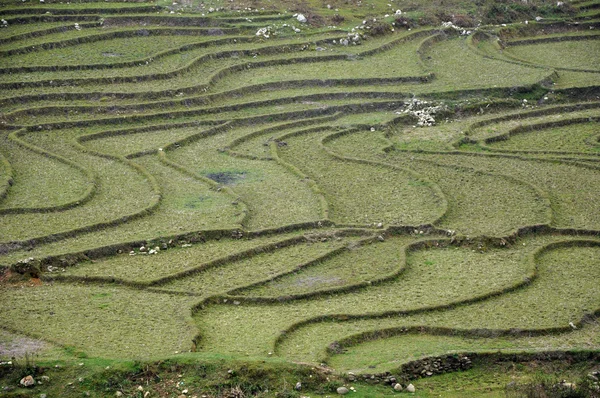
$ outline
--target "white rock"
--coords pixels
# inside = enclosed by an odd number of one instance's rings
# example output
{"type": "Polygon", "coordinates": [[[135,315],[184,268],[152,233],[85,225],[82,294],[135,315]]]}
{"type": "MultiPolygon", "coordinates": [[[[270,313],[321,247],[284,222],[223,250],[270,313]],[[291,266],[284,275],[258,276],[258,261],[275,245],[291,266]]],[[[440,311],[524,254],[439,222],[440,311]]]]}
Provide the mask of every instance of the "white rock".
{"type": "Polygon", "coordinates": [[[298,22],[302,23],[306,23],[307,22],[307,18],[302,14],[298,14],[296,18],[298,21],[298,22]]]}
{"type": "Polygon", "coordinates": [[[393,387],[394,390],[397,391],[402,391],[403,389],[402,385],[398,383],[396,383],[393,387]]]}
{"type": "Polygon", "coordinates": [[[411,384],[410,384],[406,387],[406,391],[411,392],[409,393],[414,393],[416,391],[415,387],[411,384]]]}
{"type": "Polygon", "coordinates": [[[31,375],[27,375],[29,376],[24,377],[20,380],[20,384],[25,387],[29,387],[34,385],[35,384],[35,380],[34,379],[31,375]]]}
{"type": "Polygon", "coordinates": [[[345,387],[338,387],[337,390],[336,390],[338,394],[343,395],[347,394],[349,391],[349,389],[345,387]]]}

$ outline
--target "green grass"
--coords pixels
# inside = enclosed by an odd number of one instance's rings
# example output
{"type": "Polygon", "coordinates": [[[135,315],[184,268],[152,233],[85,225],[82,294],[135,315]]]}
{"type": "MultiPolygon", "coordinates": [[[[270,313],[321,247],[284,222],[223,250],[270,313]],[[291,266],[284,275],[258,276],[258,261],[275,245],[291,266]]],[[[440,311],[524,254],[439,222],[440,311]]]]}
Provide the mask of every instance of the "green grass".
{"type": "Polygon", "coordinates": [[[449,203],[448,212],[435,224],[446,229],[454,230],[460,234],[474,236],[479,235],[504,236],[522,226],[546,223],[550,222],[548,213],[549,209],[544,197],[525,181],[519,181],[498,173],[485,173],[473,168],[441,166],[434,161],[424,162],[417,159],[407,159],[406,153],[399,151],[386,156],[376,150],[384,144],[372,131],[344,136],[330,143],[332,149],[349,156],[359,156],[359,152],[365,157],[410,169],[436,183],[445,195],[449,203]],[[372,152],[367,154],[366,147],[372,152]]]}
{"type": "Polygon", "coordinates": [[[594,70],[598,70],[598,65],[600,62],[600,40],[590,39],[592,40],[572,41],[564,41],[553,43],[542,43],[527,45],[509,46],[506,52],[510,55],[523,60],[536,64],[553,67],[594,70]]]}
{"type": "MultiPolygon", "coordinates": [[[[235,78],[230,78],[215,86],[215,90],[223,91],[241,87],[250,84],[261,84],[270,82],[303,79],[357,79],[416,76],[424,75],[424,72],[415,55],[419,42],[417,38],[409,42],[396,45],[390,50],[371,56],[361,57],[351,57],[347,60],[341,61],[296,64],[255,69],[236,74],[235,78]]],[[[334,53],[338,51],[339,44],[335,45],[330,44],[321,47],[324,53],[334,53]]]]}
{"type": "Polygon", "coordinates": [[[61,205],[82,198],[93,182],[87,179],[81,171],[69,165],[30,150],[20,146],[5,135],[1,139],[3,152],[14,171],[14,184],[10,187],[8,196],[0,204],[0,208],[42,208],[61,205]]]}
{"type": "Polygon", "coordinates": [[[93,139],[84,142],[84,145],[98,152],[106,153],[117,156],[125,156],[147,151],[155,151],[166,146],[171,143],[179,141],[209,129],[209,126],[200,126],[182,128],[145,131],[119,134],[117,129],[115,135],[106,137],[102,136],[92,136],[93,139]]]}
{"type": "Polygon", "coordinates": [[[321,219],[318,204],[318,199],[306,184],[288,171],[274,162],[270,161],[254,161],[232,157],[216,150],[223,147],[228,140],[225,134],[211,136],[185,147],[168,152],[167,157],[184,166],[189,170],[209,178],[213,175],[225,174],[234,172],[243,177],[235,180],[231,187],[250,210],[250,216],[245,225],[251,229],[260,229],[321,219]],[[296,204],[292,207],[288,206],[291,200],[296,204]]]}
{"type": "Polygon", "coordinates": [[[195,330],[190,320],[190,308],[195,299],[189,297],[145,292],[123,288],[113,285],[96,286],[81,284],[50,284],[37,287],[3,287],[0,294],[5,305],[1,316],[2,324],[6,327],[19,330],[33,337],[42,338],[56,344],[72,346],[90,356],[110,358],[121,358],[125,357],[143,359],[158,355],[172,355],[177,351],[189,351],[195,330]],[[24,311],[29,311],[30,316],[25,319],[18,315],[24,311]]]}
{"type": "MultiPolygon", "coordinates": [[[[284,275],[267,283],[241,290],[235,294],[251,297],[284,297],[290,295],[307,294],[316,291],[327,290],[367,282],[378,279],[381,275],[389,275],[398,271],[398,265],[392,252],[384,261],[379,260],[376,255],[381,247],[375,243],[365,245],[348,245],[345,251],[331,258],[324,259],[292,273],[284,275]]],[[[389,246],[390,253],[393,249],[393,245],[389,246]]]]}
{"type": "Polygon", "coordinates": [[[600,223],[600,218],[596,218],[597,210],[594,198],[598,189],[596,176],[597,172],[595,168],[565,164],[558,162],[497,157],[488,157],[461,155],[453,155],[444,157],[433,155],[414,154],[414,158],[421,158],[434,161],[444,165],[472,167],[490,172],[509,175],[534,184],[548,195],[552,211],[552,225],[561,228],[596,229],[600,223]]]}
{"type": "Polygon", "coordinates": [[[436,196],[436,192],[426,184],[416,184],[421,178],[409,172],[380,165],[363,164],[336,159],[319,147],[320,141],[328,132],[282,138],[288,145],[280,149],[281,157],[285,160],[296,165],[307,173],[325,193],[326,199],[330,203],[332,219],[338,222],[347,223],[369,224],[382,222],[387,224],[419,225],[434,221],[443,211],[442,198],[436,196]]]}
{"type": "Polygon", "coordinates": [[[600,350],[598,335],[600,240],[597,77],[596,69],[597,37],[589,22],[548,0],[515,3],[413,0],[356,2],[280,1],[212,0],[199,4],[97,2],[69,4],[48,0],[43,4],[1,2],[9,27],[0,29],[2,60],[0,107],[0,360],[15,354],[17,367],[0,369],[0,387],[7,396],[127,396],[141,396],[138,385],[156,396],[186,395],[225,398],[239,385],[246,396],[272,397],[332,396],[341,384],[356,387],[355,397],[397,396],[388,385],[344,381],[342,372],[396,372],[403,363],[423,357],[477,351],[499,355],[475,360],[473,370],[414,381],[418,396],[500,397],[511,380],[522,390],[541,379],[534,367],[554,378],[578,381],[591,362],[538,361],[507,364],[508,354],[600,350]],[[405,112],[415,98],[440,107],[432,126],[419,128],[416,115],[405,112]],[[29,390],[11,389],[28,372],[38,378],[44,371],[51,379],[29,390]],[[20,259],[39,259],[43,269],[24,276],[20,259]],[[351,31],[367,34],[359,46],[338,44],[351,31]],[[468,25],[476,35],[438,28],[445,21],[468,25]],[[412,27],[391,26],[396,8],[412,27]],[[268,39],[255,35],[257,29],[270,25],[277,33],[268,39]],[[157,254],[142,254],[140,246],[161,247],[157,254]],[[306,14],[310,24],[299,23],[292,14],[306,14]],[[166,8],[140,12],[145,5],[166,8]]]}
{"type": "MultiPolygon", "coordinates": [[[[267,306],[246,304],[238,306],[214,305],[196,315],[197,323],[204,338],[203,349],[222,351],[243,355],[260,355],[272,350],[275,338],[294,323],[318,316],[335,314],[352,315],[390,313],[415,310],[454,303],[507,288],[521,282],[533,272],[532,265],[520,260],[523,255],[519,249],[491,250],[483,254],[466,248],[431,249],[409,253],[404,266],[403,246],[415,239],[408,236],[389,239],[382,243],[374,244],[370,250],[386,253],[385,257],[396,259],[398,269],[407,268],[400,275],[387,282],[347,292],[326,294],[322,297],[310,300],[301,300],[267,306]],[[231,331],[227,334],[216,334],[209,331],[217,327],[226,327],[231,331]],[[247,335],[248,328],[253,330],[252,336],[247,335]]],[[[284,339],[285,347],[278,347],[279,354],[290,359],[303,361],[309,359],[301,354],[315,344],[307,344],[298,347],[284,339]]],[[[317,332],[315,342],[328,335],[317,332]]]]}
{"type": "Polygon", "coordinates": [[[518,134],[512,135],[509,140],[492,143],[490,146],[495,149],[514,151],[552,151],[563,152],[592,153],[597,154],[600,150],[600,142],[596,139],[600,134],[600,129],[598,123],[593,121],[574,124],[560,127],[541,129],[536,129],[535,125],[531,126],[531,130],[518,134]]]}
{"type": "Polygon", "coordinates": [[[80,228],[99,223],[108,222],[139,211],[145,207],[149,206],[157,199],[150,184],[134,169],[125,164],[110,160],[82,154],[80,158],[84,165],[93,161],[100,183],[93,198],[88,202],[86,207],[77,207],[57,213],[49,213],[41,217],[35,214],[17,214],[4,216],[0,229],[0,235],[4,242],[15,240],[24,240],[80,228]],[[138,192],[135,196],[126,192],[138,192]]]}
{"type": "Polygon", "coordinates": [[[159,287],[168,291],[189,292],[205,298],[218,294],[222,294],[230,290],[242,287],[252,283],[259,282],[283,273],[288,272],[305,263],[324,255],[337,248],[342,247],[345,242],[337,239],[331,239],[324,242],[303,243],[278,249],[272,252],[260,253],[254,256],[248,256],[238,261],[234,261],[215,268],[209,269],[199,273],[176,279],[159,287]]]}
{"type": "Polygon", "coordinates": [[[434,44],[425,54],[425,63],[437,77],[433,87],[441,86],[445,91],[474,88],[493,87],[512,87],[519,84],[532,84],[544,78],[550,73],[546,70],[511,64],[497,60],[484,58],[470,50],[463,39],[455,38],[434,44]],[[451,70],[445,66],[454,65],[451,70]]]}
{"type": "MultiPolygon", "coordinates": [[[[590,279],[589,272],[597,266],[598,246],[591,248],[556,249],[549,252],[536,262],[538,267],[538,275],[534,282],[528,287],[474,304],[459,306],[451,310],[385,318],[315,323],[303,327],[286,336],[279,346],[278,352],[284,357],[302,361],[306,360],[319,361],[324,360],[326,347],[334,341],[363,332],[392,328],[425,326],[455,328],[459,330],[480,330],[491,329],[508,330],[512,328],[530,330],[558,327],[569,329],[568,322],[578,322],[584,314],[594,311],[598,306],[596,282],[590,279]]],[[[594,337],[590,340],[587,333],[578,334],[562,333],[558,341],[568,338],[571,345],[575,344],[581,347],[597,347],[597,342],[594,337]]],[[[544,245],[562,238],[556,237],[552,239],[546,238],[534,238],[524,241],[525,245],[521,250],[524,255],[531,253],[544,245]]]]}
{"type": "Polygon", "coordinates": [[[339,371],[361,373],[376,373],[395,370],[404,363],[425,357],[470,352],[533,352],[546,350],[550,347],[556,348],[583,349],[592,349],[600,343],[598,336],[599,325],[595,323],[568,334],[524,337],[474,337],[440,336],[425,334],[406,334],[364,342],[357,345],[348,347],[344,353],[331,356],[327,361],[330,366],[339,371]]]}
{"type": "MultiPolygon", "coordinates": [[[[58,49],[46,50],[43,55],[44,62],[53,65],[70,65],[104,63],[119,61],[129,61],[150,56],[164,50],[194,43],[203,40],[193,36],[151,36],[147,37],[135,37],[123,39],[115,39],[92,43],[86,43],[71,47],[66,47],[58,49]]],[[[1,65],[15,67],[36,65],[36,61],[40,59],[40,55],[37,51],[26,54],[11,56],[9,64],[1,65]]],[[[27,79],[27,75],[22,78],[27,79]]]]}
{"type": "MultiPolygon", "coordinates": [[[[97,261],[81,263],[75,267],[67,269],[61,276],[95,277],[97,276],[135,282],[147,283],[184,272],[199,269],[211,262],[251,250],[259,250],[266,245],[282,242],[289,238],[298,236],[298,232],[289,234],[272,236],[261,238],[237,240],[231,239],[213,240],[187,247],[181,247],[160,252],[155,255],[144,255],[136,251],[136,256],[131,256],[127,253],[97,261]]],[[[245,261],[228,261],[224,264],[233,269],[251,268],[256,261],[253,257],[245,261]],[[243,263],[247,263],[244,267],[243,263]]],[[[176,280],[172,285],[172,289],[183,290],[184,284],[176,280]]],[[[222,273],[222,266],[217,266],[213,269],[209,269],[207,273],[222,273]]],[[[301,250],[309,245],[299,244],[296,250],[301,250]]],[[[178,279],[184,279],[183,275],[178,279]]]]}

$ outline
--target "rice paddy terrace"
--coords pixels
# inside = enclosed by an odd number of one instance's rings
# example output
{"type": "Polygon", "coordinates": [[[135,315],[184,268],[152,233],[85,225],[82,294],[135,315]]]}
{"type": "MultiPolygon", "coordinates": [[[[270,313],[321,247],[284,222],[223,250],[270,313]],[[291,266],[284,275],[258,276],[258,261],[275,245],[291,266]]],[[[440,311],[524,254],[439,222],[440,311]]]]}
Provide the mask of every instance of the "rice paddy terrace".
{"type": "MultiPolygon", "coordinates": [[[[528,353],[600,350],[600,51],[599,2],[571,2],[572,16],[463,28],[454,23],[405,27],[394,10],[361,12],[359,20],[339,17],[337,23],[300,23],[297,12],[246,7],[210,10],[188,3],[57,2],[1,1],[0,45],[0,265],[6,270],[0,288],[0,322],[5,356],[11,357],[8,341],[42,341],[47,357],[74,351],[93,358],[151,360],[185,353],[327,365],[339,372],[370,373],[399,371],[404,364],[421,358],[475,352],[528,353]]],[[[344,4],[332,5],[322,14],[329,18],[344,4]]]]}

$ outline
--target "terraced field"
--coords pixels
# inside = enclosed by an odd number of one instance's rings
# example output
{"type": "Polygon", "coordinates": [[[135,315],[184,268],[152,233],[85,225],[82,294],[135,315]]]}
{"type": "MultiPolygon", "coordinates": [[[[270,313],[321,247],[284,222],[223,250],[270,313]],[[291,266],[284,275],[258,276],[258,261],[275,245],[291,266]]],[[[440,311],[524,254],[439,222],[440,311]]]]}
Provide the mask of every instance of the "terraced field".
{"type": "MultiPolygon", "coordinates": [[[[450,354],[495,352],[600,351],[600,38],[596,2],[573,2],[571,17],[465,28],[449,23],[408,27],[385,5],[325,24],[312,17],[306,24],[284,7],[264,10],[243,6],[210,11],[195,4],[98,2],[36,4],[1,1],[0,12],[0,182],[0,360],[11,341],[28,338],[48,343],[47,357],[71,353],[109,360],[168,358],[183,354],[328,365],[337,372],[398,372],[410,361],[450,354]]],[[[342,3],[322,9],[327,19],[342,3]]]]}

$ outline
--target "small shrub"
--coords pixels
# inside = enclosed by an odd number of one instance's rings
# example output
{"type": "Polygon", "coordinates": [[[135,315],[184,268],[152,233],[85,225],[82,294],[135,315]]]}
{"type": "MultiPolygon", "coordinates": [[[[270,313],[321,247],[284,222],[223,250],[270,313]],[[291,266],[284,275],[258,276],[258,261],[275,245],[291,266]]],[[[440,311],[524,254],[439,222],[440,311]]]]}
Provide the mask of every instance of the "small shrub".
{"type": "Polygon", "coordinates": [[[407,29],[416,27],[416,22],[413,20],[404,16],[400,16],[395,19],[395,26],[398,28],[403,28],[407,29]]]}
{"type": "Polygon", "coordinates": [[[342,24],[345,20],[346,19],[342,16],[338,14],[337,14],[333,16],[330,20],[333,25],[338,25],[342,24]]]}
{"type": "Polygon", "coordinates": [[[371,28],[369,31],[370,35],[375,36],[380,36],[390,32],[390,27],[387,23],[381,22],[375,22],[370,26],[371,28]]]}

